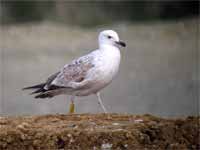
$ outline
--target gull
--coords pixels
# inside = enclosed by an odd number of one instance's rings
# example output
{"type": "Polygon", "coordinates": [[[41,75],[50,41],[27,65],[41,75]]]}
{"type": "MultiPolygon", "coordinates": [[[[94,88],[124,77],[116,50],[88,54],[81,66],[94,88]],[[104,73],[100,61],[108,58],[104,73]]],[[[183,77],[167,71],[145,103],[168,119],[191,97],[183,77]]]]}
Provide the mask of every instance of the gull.
{"type": "Polygon", "coordinates": [[[104,113],[108,113],[101,99],[100,90],[110,84],[113,79],[116,75],[119,69],[120,61],[121,57],[120,52],[120,47],[124,47],[127,45],[122,41],[120,40],[118,35],[115,31],[111,30],[105,30],[99,33],[98,40],[99,48],[86,55],[80,57],[67,64],[61,69],[57,72],[49,77],[45,82],[36,85],[23,88],[23,90],[31,89],[34,90],[31,94],[36,94],[34,98],[51,98],[55,96],[63,94],[67,95],[71,95],[71,98],[70,98],[72,106],[70,112],[73,112],[74,106],[74,100],[76,96],[86,96],[94,94],[97,96],[98,102],[101,106],[104,112],[104,113]]]}

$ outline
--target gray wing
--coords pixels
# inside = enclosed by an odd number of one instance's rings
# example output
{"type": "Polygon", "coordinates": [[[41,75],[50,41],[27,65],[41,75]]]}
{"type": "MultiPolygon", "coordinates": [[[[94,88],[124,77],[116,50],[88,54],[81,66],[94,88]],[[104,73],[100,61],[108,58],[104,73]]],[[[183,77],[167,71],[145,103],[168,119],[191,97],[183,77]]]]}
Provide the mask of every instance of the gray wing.
{"type": "Polygon", "coordinates": [[[89,70],[94,67],[94,64],[91,62],[93,61],[93,57],[91,55],[88,55],[81,57],[78,59],[71,62],[73,63],[65,65],[64,67],[56,77],[51,83],[50,85],[54,85],[59,87],[65,87],[69,88],[71,85],[70,83],[75,82],[75,83],[80,82],[84,80],[89,70]]]}
{"type": "Polygon", "coordinates": [[[49,77],[46,81],[47,82],[36,85],[24,88],[25,89],[36,89],[30,94],[38,94],[34,97],[37,98],[50,98],[56,95],[60,94],[61,91],[66,88],[73,88],[71,83],[83,83],[84,80],[89,70],[93,68],[94,67],[93,60],[93,56],[91,55],[88,55],[81,57],[78,59],[71,62],[73,63],[65,65],[63,69],[60,70],[62,71],[57,72],[49,77]]]}

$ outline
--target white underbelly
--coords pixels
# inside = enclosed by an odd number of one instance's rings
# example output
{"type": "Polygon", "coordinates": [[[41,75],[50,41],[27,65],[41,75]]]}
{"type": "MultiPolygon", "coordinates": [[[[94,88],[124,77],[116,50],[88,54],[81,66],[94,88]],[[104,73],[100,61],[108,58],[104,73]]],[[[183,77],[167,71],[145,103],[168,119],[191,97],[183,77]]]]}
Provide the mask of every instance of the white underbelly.
{"type": "Polygon", "coordinates": [[[101,84],[97,84],[92,87],[84,89],[81,89],[74,92],[74,95],[79,96],[86,96],[97,93],[99,91],[108,85],[109,84],[103,84],[99,83],[101,84]]]}

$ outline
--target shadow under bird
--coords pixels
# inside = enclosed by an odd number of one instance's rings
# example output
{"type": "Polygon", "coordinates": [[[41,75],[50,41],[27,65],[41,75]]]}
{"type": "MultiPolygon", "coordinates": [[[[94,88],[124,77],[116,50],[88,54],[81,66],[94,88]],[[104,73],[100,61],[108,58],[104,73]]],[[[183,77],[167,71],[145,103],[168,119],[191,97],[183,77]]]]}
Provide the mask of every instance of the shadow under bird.
{"type": "Polygon", "coordinates": [[[71,63],[67,64],[59,71],[52,75],[44,82],[40,84],[28,87],[23,88],[23,90],[31,89],[35,90],[30,94],[36,94],[34,98],[51,98],[57,95],[64,94],[71,95],[71,102],[72,106],[70,108],[70,112],[74,112],[74,100],[76,96],[87,96],[93,94],[97,96],[99,104],[100,104],[104,112],[104,113],[108,113],[102,102],[101,96],[99,91],[108,85],[112,81],[113,77],[117,74],[119,67],[121,57],[119,48],[127,45],[120,40],[118,35],[115,31],[111,30],[105,30],[100,33],[98,38],[99,48],[90,53],[72,61],[71,63]]]}

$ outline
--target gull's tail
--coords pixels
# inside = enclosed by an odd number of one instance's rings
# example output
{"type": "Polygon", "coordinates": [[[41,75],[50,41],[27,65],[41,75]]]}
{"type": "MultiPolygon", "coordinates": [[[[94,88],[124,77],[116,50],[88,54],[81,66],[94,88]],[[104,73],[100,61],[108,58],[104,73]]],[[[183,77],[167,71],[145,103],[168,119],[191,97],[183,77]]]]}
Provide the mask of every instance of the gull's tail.
{"type": "MultiPolygon", "coordinates": [[[[35,90],[29,94],[33,95],[31,94],[41,93],[39,95],[43,94],[43,92],[47,91],[44,89],[44,85],[45,87],[46,83],[40,83],[42,84],[38,84],[36,85],[23,88],[22,90],[35,90]]],[[[35,98],[43,98],[50,97],[47,95],[41,97],[38,97],[38,95],[36,95],[35,98]]]]}
{"type": "Polygon", "coordinates": [[[46,84],[47,83],[40,83],[42,84],[38,84],[36,85],[23,88],[22,90],[35,90],[29,94],[33,95],[31,94],[38,94],[34,96],[36,97],[34,98],[50,98],[56,95],[57,95],[58,92],[56,92],[56,89],[62,88],[64,87],[60,87],[52,85],[48,90],[44,89],[44,88],[46,84]]]}

